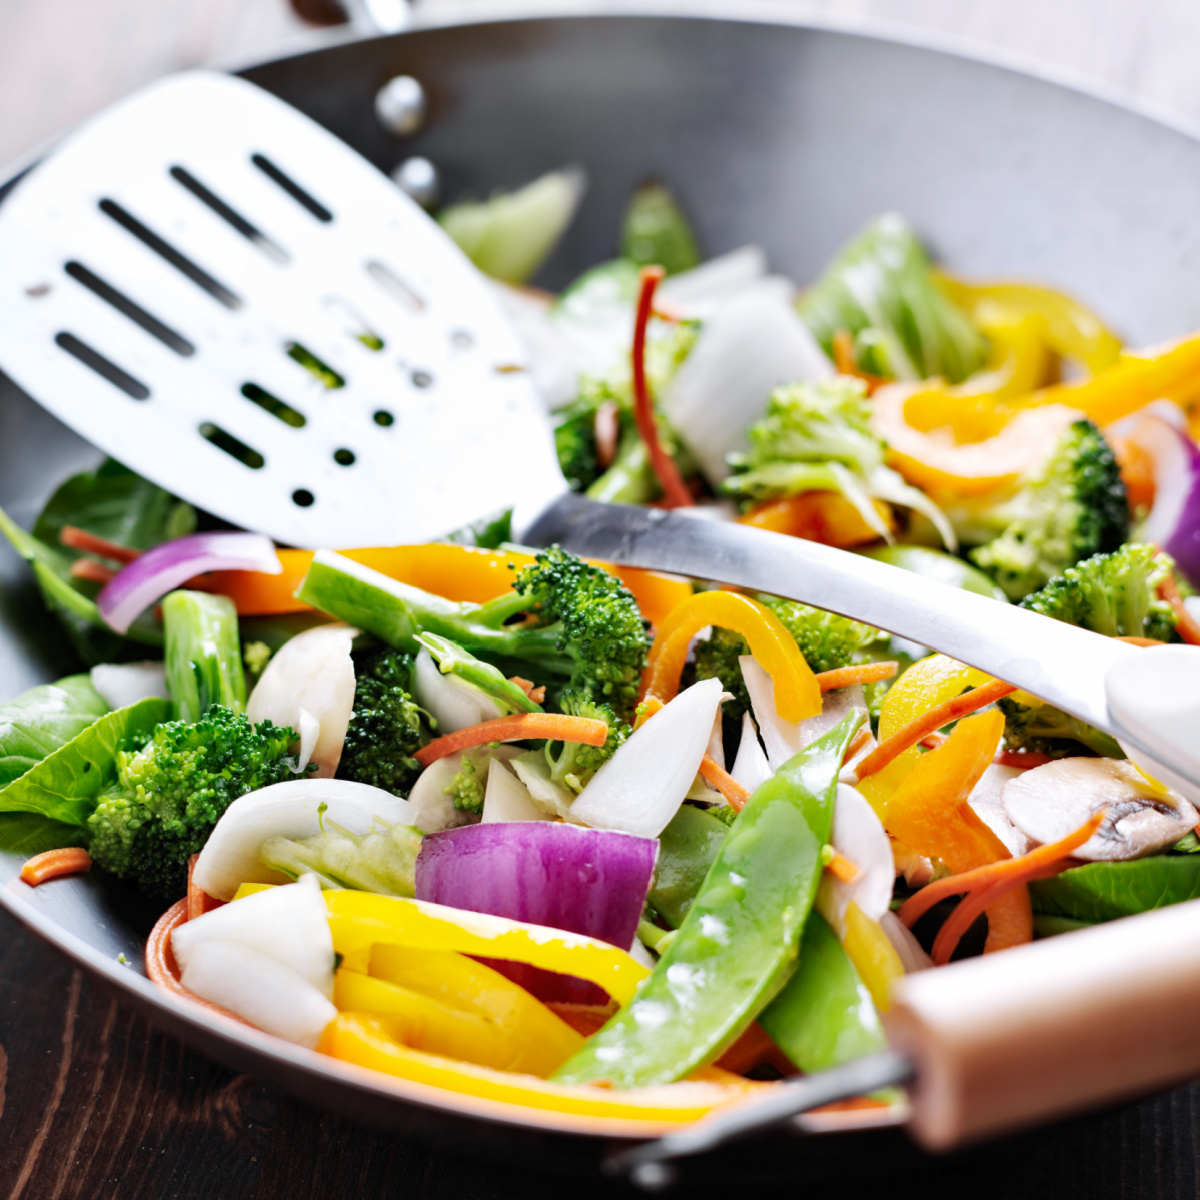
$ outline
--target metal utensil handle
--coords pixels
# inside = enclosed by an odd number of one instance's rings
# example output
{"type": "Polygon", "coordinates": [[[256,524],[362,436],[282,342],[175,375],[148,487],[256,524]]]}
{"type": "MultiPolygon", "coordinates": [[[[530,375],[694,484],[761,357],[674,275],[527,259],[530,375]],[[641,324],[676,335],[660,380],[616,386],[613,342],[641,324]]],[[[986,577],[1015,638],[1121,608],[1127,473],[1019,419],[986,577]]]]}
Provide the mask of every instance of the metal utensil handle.
{"type": "Polygon", "coordinates": [[[621,564],[719,581],[791,598],[865,622],[937,650],[1017,686],[1121,739],[1200,788],[1200,763],[1195,746],[1173,746],[1169,761],[1113,719],[1105,695],[1105,678],[1112,665],[1131,655],[1151,652],[852,553],[804,540],[733,524],[647,508],[603,504],[569,493],[551,504],[522,535],[532,545],[560,544],[572,552],[621,564]]]}

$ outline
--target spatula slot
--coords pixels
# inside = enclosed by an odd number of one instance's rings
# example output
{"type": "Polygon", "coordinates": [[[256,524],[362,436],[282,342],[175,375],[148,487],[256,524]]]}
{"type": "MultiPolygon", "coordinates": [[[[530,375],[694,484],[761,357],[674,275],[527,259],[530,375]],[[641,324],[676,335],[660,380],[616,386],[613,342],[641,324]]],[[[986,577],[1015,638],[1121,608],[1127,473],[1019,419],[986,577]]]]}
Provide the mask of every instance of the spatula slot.
{"type": "Polygon", "coordinates": [[[70,261],[64,267],[66,274],[80,283],[89,290],[181,356],[190,357],[196,352],[193,344],[148,312],[135,302],[77,261],[70,261]]]}
{"type": "Polygon", "coordinates": [[[311,214],[323,223],[330,223],[333,219],[333,213],[270,160],[259,152],[250,157],[253,164],[278,186],[311,214]]]}
{"type": "Polygon", "coordinates": [[[170,168],[169,174],[188,191],[275,263],[283,264],[289,261],[290,255],[280,246],[203,184],[184,168],[177,165],[170,168]]]}
{"type": "Polygon", "coordinates": [[[340,448],[335,451],[333,455],[334,460],[340,465],[346,467],[351,466],[356,462],[356,457],[353,451],[345,448],[340,448]]]}
{"type": "Polygon", "coordinates": [[[418,369],[412,371],[410,377],[413,386],[423,390],[432,387],[434,382],[433,376],[427,371],[418,369]]]}
{"type": "Polygon", "coordinates": [[[376,259],[366,264],[366,271],[370,278],[389,296],[410,312],[419,312],[425,308],[425,301],[405,280],[385,264],[376,259]]]}
{"type": "Polygon", "coordinates": [[[345,387],[345,378],[308,349],[296,342],[291,342],[286,345],[287,356],[307,370],[328,389],[333,390],[345,387]]]}
{"type": "Polygon", "coordinates": [[[55,344],[135,400],[145,400],[151,395],[149,388],[88,345],[70,333],[61,332],[55,336],[55,344]]]}
{"type": "Polygon", "coordinates": [[[297,506],[306,508],[312,506],[315,501],[313,493],[306,489],[297,489],[292,494],[292,500],[297,506]]]}
{"type": "Polygon", "coordinates": [[[102,199],[99,204],[101,211],[147,246],[182,274],[227,308],[235,310],[243,305],[240,298],[117,203],[109,199],[102,199]]]}
{"type": "Polygon", "coordinates": [[[376,424],[382,427],[389,427],[393,425],[395,421],[394,415],[390,412],[386,410],[376,410],[373,415],[373,419],[376,424]]]}
{"type": "Polygon", "coordinates": [[[303,428],[307,422],[305,416],[280,399],[256,384],[247,382],[240,388],[243,395],[261,408],[293,428],[303,428]]]}
{"type": "Polygon", "coordinates": [[[210,422],[204,422],[199,427],[199,432],[206,440],[246,466],[256,470],[266,465],[264,456],[218,426],[210,422]]]}
{"type": "Polygon", "coordinates": [[[352,304],[337,296],[329,296],[322,303],[323,308],[332,314],[339,324],[343,333],[373,352],[381,352],[385,347],[384,340],[352,304]]]}

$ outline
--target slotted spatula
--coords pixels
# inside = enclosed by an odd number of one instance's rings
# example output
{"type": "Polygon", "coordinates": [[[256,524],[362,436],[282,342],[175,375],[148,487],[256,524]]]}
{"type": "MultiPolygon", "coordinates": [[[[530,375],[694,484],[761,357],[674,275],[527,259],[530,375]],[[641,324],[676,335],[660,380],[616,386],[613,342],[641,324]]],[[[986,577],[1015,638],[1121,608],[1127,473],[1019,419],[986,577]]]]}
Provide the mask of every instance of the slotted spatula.
{"type": "Polygon", "coordinates": [[[1200,651],[1179,647],[1145,651],[816,543],[655,510],[598,504],[568,493],[555,459],[550,431],[519,346],[488,284],[433,221],[378,171],[331,134],[267,92],[227,75],[199,72],[178,75],[138,93],[83,127],[21,181],[0,209],[0,365],[39,402],[110,455],[201,508],[289,544],[312,547],[396,544],[427,539],[514,505],[517,537],[628,565],[661,569],[790,596],[873,624],[986,670],[1119,737],[1163,778],[1200,800],[1200,746],[1192,735],[1200,717],[1200,651]]]}

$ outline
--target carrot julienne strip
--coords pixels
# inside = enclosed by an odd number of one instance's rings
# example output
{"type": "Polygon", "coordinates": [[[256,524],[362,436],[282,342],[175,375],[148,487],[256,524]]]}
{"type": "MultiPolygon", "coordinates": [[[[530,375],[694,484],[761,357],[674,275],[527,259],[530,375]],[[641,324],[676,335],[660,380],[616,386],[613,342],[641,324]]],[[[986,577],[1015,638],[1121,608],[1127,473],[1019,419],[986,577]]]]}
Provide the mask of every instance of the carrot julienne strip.
{"type": "Polygon", "coordinates": [[[195,854],[188,861],[187,891],[186,896],[188,902],[187,913],[187,919],[192,920],[210,911],[223,906],[225,902],[216,899],[194,884],[193,877],[195,866],[200,854],[195,854]]]}
{"type": "Polygon", "coordinates": [[[1177,620],[1176,628],[1183,640],[1193,645],[1200,645],[1200,624],[1190,614],[1179,593],[1172,575],[1169,575],[1159,583],[1158,591],[1161,598],[1170,604],[1177,620]]]}
{"type": "Polygon", "coordinates": [[[994,764],[1023,770],[1039,767],[1055,761],[1052,755],[1034,751],[1017,751],[1005,749],[999,751],[994,758],[994,764]]]}
{"type": "Polygon", "coordinates": [[[665,450],[659,439],[646,373],[645,354],[647,328],[653,307],[654,294],[665,273],[661,266],[642,267],[632,349],[632,375],[635,423],[646,446],[652,468],[664,492],[662,508],[688,507],[694,503],[673,459],[665,450]]]}
{"type": "Polygon", "coordinates": [[[895,661],[882,661],[841,668],[818,673],[815,677],[822,692],[838,689],[859,684],[865,684],[887,680],[897,676],[899,669],[899,663],[895,661]]]}
{"type": "Polygon", "coordinates": [[[88,873],[92,864],[92,860],[88,852],[81,848],[73,847],[46,851],[32,857],[24,864],[20,873],[20,880],[33,888],[51,879],[79,874],[88,873]]]}
{"type": "Polygon", "coordinates": [[[851,883],[859,877],[861,870],[854,863],[839,852],[835,850],[825,867],[835,878],[844,883],[851,883]]]}
{"type": "Polygon", "coordinates": [[[1017,690],[1015,686],[999,680],[993,680],[928,711],[886,739],[860,763],[857,772],[860,780],[880,770],[906,750],[943,726],[959,719],[1017,690]]]}
{"type": "Polygon", "coordinates": [[[885,382],[884,378],[862,371],[857,365],[854,355],[854,335],[847,329],[842,328],[834,334],[832,347],[835,368],[838,373],[859,379],[867,384],[867,394],[870,395],[885,382]]]}
{"type": "Polygon", "coordinates": [[[107,584],[115,577],[116,571],[92,558],[81,558],[73,561],[69,569],[69,574],[74,578],[102,584],[107,584]]]}
{"type": "Polygon", "coordinates": [[[852,739],[846,749],[843,759],[843,763],[850,762],[854,757],[869,741],[873,740],[873,735],[869,723],[866,723],[852,739]]]}
{"type": "Polygon", "coordinates": [[[68,525],[63,527],[59,536],[60,543],[65,547],[96,555],[125,564],[133,561],[141,555],[141,551],[118,544],[90,533],[80,528],[68,525]]]}
{"type": "Polygon", "coordinates": [[[919,744],[928,749],[935,749],[944,744],[950,736],[941,732],[936,731],[927,735],[920,740],[919,744]]]}
{"type": "Polygon", "coordinates": [[[740,812],[750,798],[750,792],[725,771],[710,754],[706,753],[701,763],[699,772],[703,778],[723,796],[727,802],[735,811],[740,812]]]}
{"type": "Polygon", "coordinates": [[[576,742],[597,747],[603,746],[608,736],[608,725],[604,721],[552,713],[518,713],[486,721],[435,739],[413,755],[423,767],[450,754],[495,741],[542,739],[576,742]]]}

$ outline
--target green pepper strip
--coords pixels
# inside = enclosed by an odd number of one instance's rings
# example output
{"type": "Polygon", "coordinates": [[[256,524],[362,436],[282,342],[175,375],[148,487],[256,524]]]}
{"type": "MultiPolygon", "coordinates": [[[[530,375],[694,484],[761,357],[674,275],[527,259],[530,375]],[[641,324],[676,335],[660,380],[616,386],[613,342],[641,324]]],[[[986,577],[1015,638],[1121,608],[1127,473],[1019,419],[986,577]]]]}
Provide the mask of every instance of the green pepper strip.
{"type": "Polygon", "coordinates": [[[801,935],[812,907],[822,869],[821,850],[830,837],[837,780],[845,749],[862,721],[861,714],[854,714],[793,758],[755,792],[731,828],[701,890],[671,944],[635,996],[552,1077],[560,1083],[582,1083],[606,1080],[618,1088],[653,1086],[679,1080],[726,1048],[779,990],[795,967],[801,935]]]}

